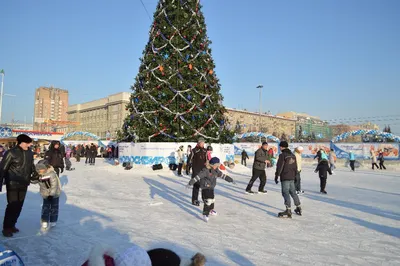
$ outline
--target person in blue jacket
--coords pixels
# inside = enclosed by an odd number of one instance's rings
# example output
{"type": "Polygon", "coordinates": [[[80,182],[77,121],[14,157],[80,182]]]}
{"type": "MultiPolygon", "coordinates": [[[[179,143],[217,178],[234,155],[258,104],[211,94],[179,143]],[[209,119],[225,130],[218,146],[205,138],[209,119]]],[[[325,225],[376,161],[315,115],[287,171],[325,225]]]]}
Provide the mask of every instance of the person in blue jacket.
{"type": "Polygon", "coordinates": [[[349,153],[350,166],[352,171],[355,171],[355,156],[353,152],[351,150],[349,153]]]}

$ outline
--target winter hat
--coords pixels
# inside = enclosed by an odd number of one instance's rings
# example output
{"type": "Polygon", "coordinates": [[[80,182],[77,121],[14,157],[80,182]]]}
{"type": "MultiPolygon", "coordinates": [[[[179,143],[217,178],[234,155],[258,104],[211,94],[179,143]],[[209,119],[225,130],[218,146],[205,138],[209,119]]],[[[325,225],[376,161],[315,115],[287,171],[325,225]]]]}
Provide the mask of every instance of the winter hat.
{"type": "Polygon", "coordinates": [[[147,252],[149,257],[150,257],[151,263],[152,266],[180,266],[181,260],[179,256],[174,252],[170,250],[161,248],[157,248],[159,249],[154,249],[147,252]]]}
{"type": "Polygon", "coordinates": [[[40,160],[36,165],[35,167],[37,172],[41,171],[39,170],[44,170],[48,168],[49,166],[49,164],[47,160],[40,160]]]}
{"type": "Polygon", "coordinates": [[[32,143],[32,139],[27,135],[23,134],[21,134],[17,136],[17,141],[18,145],[22,143],[32,143]]]}
{"type": "Polygon", "coordinates": [[[287,147],[289,146],[287,141],[281,141],[279,145],[279,147],[285,148],[289,148],[287,147]]]}
{"type": "Polygon", "coordinates": [[[264,141],[263,143],[262,141],[262,146],[267,145],[268,145],[268,142],[264,141]]]}
{"type": "Polygon", "coordinates": [[[115,259],[115,265],[118,266],[129,266],[133,265],[142,266],[152,266],[152,262],[147,252],[142,248],[136,245],[133,245],[133,246],[129,248],[124,252],[123,253],[118,255],[115,259]]]}
{"type": "Polygon", "coordinates": [[[203,142],[204,144],[205,140],[203,137],[201,137],[198,139],[198,143],[199,143],[203,142]]]}
{"type": "Polygon", "coordinates": [[[213,165],[217,165],[218,164],[219,166],[220,162],[220,159],[216,157],[214,157],[210,159],[209,164],[213,166],[213,165]]]}

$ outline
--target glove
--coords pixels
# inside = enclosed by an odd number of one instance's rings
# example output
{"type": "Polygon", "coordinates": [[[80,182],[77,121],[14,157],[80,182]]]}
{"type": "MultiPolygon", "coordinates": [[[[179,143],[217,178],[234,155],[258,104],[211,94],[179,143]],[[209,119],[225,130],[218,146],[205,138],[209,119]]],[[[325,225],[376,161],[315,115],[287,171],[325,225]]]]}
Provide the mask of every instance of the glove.
{"type": "Polygon", "coordinates": [[[53,198],[53,196],[49,196],[48,195],[47,200],[52,200],[53,198]]]}
{"type": "Polygon", "coordinates": [[[275,177],[275,183],[278,184],[279,183],[278,178],[279,177],[275,177]]]}
{"type": "Polygon", "coordinates": [[[60,168],[60,172],[63,173],[64,169],[65,168],[60,168]]]}

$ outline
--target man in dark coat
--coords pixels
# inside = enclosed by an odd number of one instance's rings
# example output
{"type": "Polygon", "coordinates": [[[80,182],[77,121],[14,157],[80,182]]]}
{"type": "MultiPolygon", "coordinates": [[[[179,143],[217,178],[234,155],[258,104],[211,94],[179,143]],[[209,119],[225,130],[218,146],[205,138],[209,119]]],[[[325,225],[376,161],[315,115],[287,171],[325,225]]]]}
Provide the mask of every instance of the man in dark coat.
{"type": "Polygon", "coordinates": [[[2,232],[5,237],[12,237],[14,233],[18,233],[19,231],[15,226],[16,224],[22,209],[29,184],[38,176],[35,169],[33,154],[33,152],[29,149],[32,144],[32,140],[28,135],[22,134],[17,137],[18,145],[6,152],[3,159],[0,164],[0,192],[4,183],[6,184],[7,194],[7,207],[6,207],[2,232]]]}
{"type": "Polygon", "coordinates": [[[241,154],[241,164],[247,166],[246,161],[246,159],[250,159],[249,158],[247,153],[244,149],[241,154]]]}
{"type": "MultiPolygon", "coordinates": [[[[207,155],[207,151],[204,147],[205,142],[204,138],[199,138],[198,142],[196,146],[192,151],[189,157],[190,159],[190,163],[192,167],[192,178],[193,178],[199,174],[202,169],[206,167],[207,155]]],[[[192,204],[196,206],[200,206],[200,203],[198,199],[200,184],[201,183],[197,182],[193,184],[192,199],[192,204]]]]}
{"type": "Polygon", "coordinates": [[[302,215],[302,211],[300,205],[300,201],[298,195],[296,194],[295,183],[294,183],[298,169],[297,166],[296,156],[291,152],[286,141],[281,141],[279,145],[281,149],[281,153],[279,156],[277,164],[275,176],[275,181],[277,185],[279,176],[281,183],[282,194],[286,208],[286,211],[282,212],[277,215],[280,217],[292,218],[291,205],[291,196],[293,200],[296,207],[295,211],[297,215],[302,215]]]}
{"type": "Polygon", "coordinates": [[[58,177],[61,171],[62,174],[64,170],[64,161],[65,153],[63,153],[63,149],[65,150],[66,149],[61,147],[63,147],[63,145],[61,145],[59,141],[52,141],[48,150],[45,155],[45,160],[55,169],[53,170],[57,173],[58,177]]]}
{"type": "Polygon", "coordinates": [[[258,149],[255,153],[254,162],[252,172],[252,177],[246,189],[246,193],[253,194],[255,193],[251,190],[251,189],[255,181],[256,181],[259,177],[260,181],[259,190],[258,188],[259,193],[268,193],[264,189],[267,179],[265,170],[267,165],[270,161],[267,159],[269,158],[268,151],[268,144],[267,142],[263,142],[261,148],[258,149]]]}

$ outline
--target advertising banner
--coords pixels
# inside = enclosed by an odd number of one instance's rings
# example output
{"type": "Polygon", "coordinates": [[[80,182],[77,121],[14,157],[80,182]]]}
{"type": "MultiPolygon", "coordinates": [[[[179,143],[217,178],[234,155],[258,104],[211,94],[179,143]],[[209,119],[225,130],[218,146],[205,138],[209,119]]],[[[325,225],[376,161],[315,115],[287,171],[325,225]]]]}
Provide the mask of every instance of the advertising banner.
{"type": "MultiPolygon", "coordinates": [[[[184,146],[184,153],[188,152],[187,151],[187,146],[191,145],[193,149],[196,145],[196,143],[127,143],[118,143],[119,151],[119,158],[120,162],[132,162],[135,164],[147,165],[162,164],[168,165],[172,163],[177,163],[177,152],[178,148],[182,145],[184,146]]],[[[234,149],[232,144],[212,144],[213,151],[211,155],[220,158],[221,161],[229,161],[234,159],[234,149]]],[[[185,156],[189,156],[186,153],[185,156]]]]}

